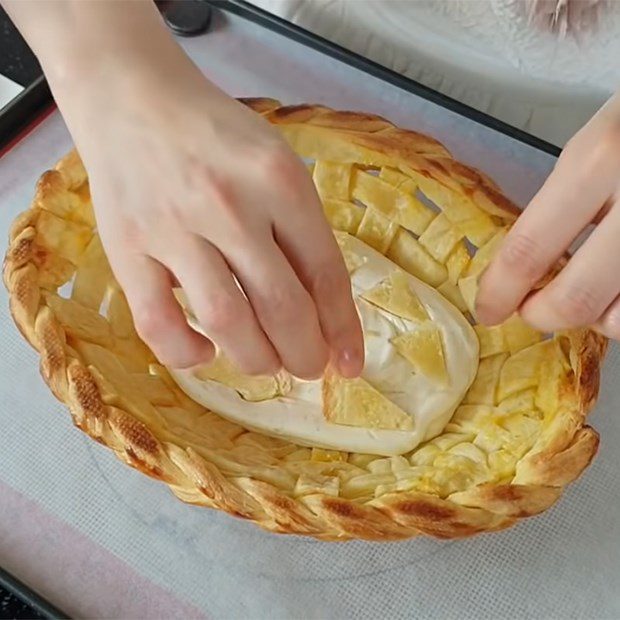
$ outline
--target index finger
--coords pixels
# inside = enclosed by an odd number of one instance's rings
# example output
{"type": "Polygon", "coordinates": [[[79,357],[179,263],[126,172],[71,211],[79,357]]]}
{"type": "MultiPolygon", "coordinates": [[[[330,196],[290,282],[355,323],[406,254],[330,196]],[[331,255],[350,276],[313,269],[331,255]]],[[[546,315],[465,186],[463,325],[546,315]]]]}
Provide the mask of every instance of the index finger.
{"type": "Polygon", "coordinates": [[[477,302],[477,315],[483,323],[494,324],[501,323],[514,313],[537,282],[545,275],[597,213],[607,198],[604,183],[591,183],[591,171],[582,163],[581,168],[577,164],[577,158],[571,154],[561,159],[543,186],[508,233],[498,253],[482,277],[477,302]]]}

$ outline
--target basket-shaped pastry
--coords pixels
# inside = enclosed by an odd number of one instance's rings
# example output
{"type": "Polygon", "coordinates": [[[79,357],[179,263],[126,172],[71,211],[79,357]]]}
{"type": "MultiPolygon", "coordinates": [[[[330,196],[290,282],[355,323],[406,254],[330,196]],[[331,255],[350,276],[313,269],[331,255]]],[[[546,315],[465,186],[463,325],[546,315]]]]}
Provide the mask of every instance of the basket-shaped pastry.
{"type": "MultiPolygon", "coordinates": [[[[383,255],[402,276],[386,278],[365,295],[369,304],[424,324],[413,340],[406,333],[399,351],[422,381],[451,381],[447,368],[472,375],[443,426],[408,443],[419,426],[401,415],[407,404],[388,402],[370,382],[351,390],[334,376],[324,379],[323,399],[330,404],[328,421],[345,438],[368,426],[374,436],[407,439],[384,449],[347,452],[250,429],[206,409],[178,386],[183,383],[160,364],[136,334],[126,299],[113,277],[96,232],[86,173],[75,152],[41,177],[33,204],[13,224],[4,272],[13,317],[22,334],[40,354],[42,375],[56,397],[68,406],[75,424],[92,438],[112,449],[124,462],[165,483],[183,501],[218,509],[254,522],[272,532],[304,534],[327,540],[365,539],[386,541],[426,534],[447,539],[502,529],[548,508],[590,462],[598,446],[598,434],[584,422],[597,396],[600,365],[607,341],[589,329],[552,334],[538,334],[516,316],[491,329],[476,324],[474,302],[479,278],[519,211],[487,176],[454,160],[446,148],[430,137],[397,128],[380,117],[310,105],[283,107],[277,101],[262,99],[245,102],[280,129],[295,151],[307,161],[325,211],[346,255],[349,238],[375,256],[383,255]],[[458,312],[462,333],[474,334],[473,361],[463,368],[448,359],[449,348],[423,299],[432,293],[458,312]],[[402,297],[402,277],[421,282],[402,297]],[[371,404],[369,414],[356,406],[359,393],[371,404]]],[[[207,382],[219,379],[208,373],[201,378],[207,382]]]]}

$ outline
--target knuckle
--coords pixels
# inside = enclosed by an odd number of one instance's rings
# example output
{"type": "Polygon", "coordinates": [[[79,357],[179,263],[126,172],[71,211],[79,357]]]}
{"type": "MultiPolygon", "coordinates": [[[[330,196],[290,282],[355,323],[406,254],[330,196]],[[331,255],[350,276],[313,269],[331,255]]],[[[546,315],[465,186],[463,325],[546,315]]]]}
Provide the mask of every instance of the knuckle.
{"type": "Polygon", "coordinates": [[[245,319],[243,309],[235,298],[231,295],[223,293],[219,293],[210,297],[206,303],[204,309],[200,315],[201,323],[208,333],[223,333],[239,327],[240,321],[245,319]]]}
{"type": "Polygon", "coordinates": [[[201,223],[204,223],[204,198],[206,195],[207,201],[229,220],[232,224],[243,222],[242,202],[239,198],[238,184],[231,176],[209,166],[200,166],[197,185],[195,189],[198,209],[193,211],[198,213],[201,223]]]}
{"type": "Polygon", "coordinates": [[[543,275],[540,260],[540,248],[537,242],[529,236],[524,234],[515,234],[506,238],[504,245],[501,251],[501,258],[506,266],[514,273],[523,277],[533,283],[543,275]]]}
{"type": "Polygon", "coordinates": [[[134,322],[139,335],[150,344],[156,344],[161,338],[162,334],[174,324],[178,318],[176,312],[173,311],[160,304],[147,303],[136,308],[134,312],[134,322]]]}
{"type": "Polygon", "coordinates": [[[184,222],[187,214],[187,209],[185,208],[185,204],[175,200],[169,200],[162,208],[155,210],[165,216],[169,222],[184,222]]]}
{"type": "Polygon", "coordinates": [[[556,306],[558,314],[571,325],[578,326],[587,325],[597,320],[598,296],[589,288],[585,286],[576,285],[564,288],[557,297],[556,306]]]}
{"type": "Polygon", "coordinates": [[[293,159],[290,148],[283,142],[276,141],[264,148],[259,160],[262,166],[268,169],[276,170],[289,165],[293,159]]]}
{"type": "Polygon", "coordinates": [[[300,161],[293,153],[286,143],[277,142],[273,145],[265,149],[259,157],[259,169],[261,173],[278,182],[278,181],[290,183],[291,179],[296,179],[300,177],[300,171],[305,171],[300,161]]]}
{"type": "Polygon", "coordinates": [[[333,300],[350,289],[346,279],[344,269],[339,269],[336,261],[320,265],[316,270],[311,279],[311,290],[314,297],[324,302],[329,302],[333,300]]]}
{"type": "Polygon", "coordinates": [[[218,205],[230,208],[237,204],[233,182],[228,178],[222,175],[211,172],[208,176],[207,182],[210,195],[212,200],[218,205]]]}
{"type": "Polygon", "coordinates": [[[282,286],[271,288],[266,301],[267,311],[274,323],[287,322],[293,321],[302,322],[310,316],[310,307],[308,295],[302,291],[298,291],[282,286]]]}
{"type": "Polygon", "coordinates": [[[126,219],[119,224],[117,232],[119,244],[126,248],[137,249],[145,246],[147,234],[145,223],[134,219],[126,219]]]}

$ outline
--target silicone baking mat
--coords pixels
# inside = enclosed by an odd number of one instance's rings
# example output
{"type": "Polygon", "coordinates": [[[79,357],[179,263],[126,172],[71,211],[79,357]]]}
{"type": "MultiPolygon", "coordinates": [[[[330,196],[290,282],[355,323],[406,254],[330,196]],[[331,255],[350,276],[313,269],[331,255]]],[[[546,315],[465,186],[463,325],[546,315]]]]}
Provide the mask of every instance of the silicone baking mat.
{"type": "MultiPolygon", "coordinates": [[[[613,384],[620,368],[618,350],[613,346],[605,367],[602,395],[592,419],[602,436],[602,447],[593,465],[552,510],[507,532],[452,543],[424,539],[388,544],[354,542],[339,545],[267,534],[229,516],[179,503],[165,487],[122,465],[111,453],[74,429],[64,408],[56,403],[38,375],[37,358],[18,334],[8,314],[5,290],[0,292],[0,564],[73,617],[174,618],[456,618],[620,618],[620,450],[620,429],[614,413],[620,408],[620,393],[613,384]]],[[[271,96],[290,103],[309,101],[379,113],[401,125],[429,133],[444,141],[457,157],[490,173],[511,197],[523,205],[533,195],[555,163],[552,156],[237,16],[219,14],[210,34],[181,42],[206,74],[235,96],[271,96]]],[[[0,233],[5,239],[11,219],[30,202],[36,178],[71,146],[63,121],[56,112],[0,160],[0,233]]]]}

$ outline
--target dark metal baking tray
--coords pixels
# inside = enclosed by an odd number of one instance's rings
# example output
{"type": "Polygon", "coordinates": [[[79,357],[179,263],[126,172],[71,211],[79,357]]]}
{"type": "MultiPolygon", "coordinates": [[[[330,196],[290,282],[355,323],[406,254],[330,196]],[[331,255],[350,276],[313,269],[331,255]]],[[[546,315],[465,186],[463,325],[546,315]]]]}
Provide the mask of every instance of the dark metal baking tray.
{"type": "MultiPolygon", "coordinates": [[[[15,601],[9,603],[15,609],[19,606],[22,618],[43,618],[47,620],[65,619],[70,617],[57,608],[22,582],[6,571],[0,568],[0,596],[3,590],[9,593],[15,601]],[[23,605],[18,605],[20,601],[23,605]]],[[[0,611],[0,618],[7,617],[15,617],[15,610],[5,616],[0,611]]],[[[8,605],[6,610],[9,611],[8,605]]]]}

